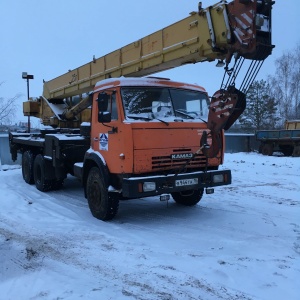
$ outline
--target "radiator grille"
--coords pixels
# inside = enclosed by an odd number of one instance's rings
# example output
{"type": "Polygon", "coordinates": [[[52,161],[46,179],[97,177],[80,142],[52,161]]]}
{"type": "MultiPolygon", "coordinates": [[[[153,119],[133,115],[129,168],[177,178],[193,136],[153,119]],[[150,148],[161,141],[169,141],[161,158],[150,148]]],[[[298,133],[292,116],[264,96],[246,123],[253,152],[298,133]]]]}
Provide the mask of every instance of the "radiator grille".
{"type": "MultiPolygon", "coordinates": [[[[185,165],[188,159],[185,158],[181,159],[172,159],[170,154],[167,156],[153,156],[152,159],[152,170],[166,169],[167,168],[171,169],[175,168],[179,168],[185,165]]],[[[186,167],[188,168],[203,167],[206,165],[206,159],[204,155],[203,154],[199,154],[195,156],[195,158],[190,161],[189,162],[186,167]]]]}

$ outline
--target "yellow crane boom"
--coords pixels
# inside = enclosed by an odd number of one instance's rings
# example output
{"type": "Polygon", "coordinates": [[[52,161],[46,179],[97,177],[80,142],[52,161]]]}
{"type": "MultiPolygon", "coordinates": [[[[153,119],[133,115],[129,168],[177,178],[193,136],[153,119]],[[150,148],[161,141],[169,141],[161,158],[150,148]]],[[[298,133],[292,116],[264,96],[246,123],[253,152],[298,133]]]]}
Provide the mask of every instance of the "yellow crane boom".
{"type": "MultiPolygon", "coordinates": [[[[23,104],[23,111],[25,116],[31,116],[40,117],[45,125],[78,127],[81,121],[89,120],[89,111],[83,119],[81,113],[90,103],[89,97],[79,100],[79,104],[71,98],[92,91],[97,82],[107,78],[124,76],[139,77],[148,75],[186,64],[207,61],[221,60],[226,62],[225,70],[231,60],[232,56],[255,61],[262,61],[271,54],[273,47],[271,43],[271,11],[274,1],[268,0],[261,1],[255,0],[235,0],[229,3],[221,1],[204,9],[199,2],[198,11],[190,13],[188,17],[99,58],[94,58],[88,63],[51,80],[44,82],[43,95],[36,102],[28,101],[23,104]]],[[[233,74],[233,78],[229,85],[234,86],[236,72],[227,72],[233,74]]]]}
{"type": "Polygon", "coordinates": [[[253,54],[255,59],[257,44],[255,35],[257,30],[255,22],[257,18],[253,15],[257,10],[257,1],[240,1],[236,0],[228,4],[224,0],[205,9],[199,6],[198,12],[192,12],[190,16],[128,45],[92,61],[69,72],[44,83],[43,96],[48,99],[53,99],[69,97],[91,91],[97,82],[106,78],[125,76],[139,77],[155,73],[186,64],[221,59],[230,60],[232,53],[237,52],[242,55],[253,54]]]}

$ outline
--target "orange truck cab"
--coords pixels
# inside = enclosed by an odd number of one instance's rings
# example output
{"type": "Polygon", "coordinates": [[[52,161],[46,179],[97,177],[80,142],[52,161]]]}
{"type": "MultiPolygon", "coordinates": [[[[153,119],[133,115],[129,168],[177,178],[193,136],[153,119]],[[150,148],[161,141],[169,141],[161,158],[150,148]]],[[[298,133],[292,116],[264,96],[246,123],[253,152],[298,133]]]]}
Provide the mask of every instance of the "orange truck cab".
{"type": "MultiPolygon", "coordinates": [[[[81,122],[81,128],[47,128],[35,133],[10,133],[10,147],[12,158],[16,159],[18,153],[22,153],[22,175],[27,184],[35,183],[37,189],[44,192],[61,188],[68,174],[78,177],[81,181],[92,215],[101,220],[111,220],[117,213],[120,199],[142,198],[152,196],[160,196],[160,200],[169,200],[170,196],[179,204],[189,206],[196,205],[201,199],[205,189],[208,194],[213,193],[216,186],[231,184],[231,170],[218,170],[219,165],[223,163],[224,151],[224,130],[234,114],[234,97],[223,97],[219,92],[210,100],[205,90],[200,86],[171,81],[167,79],[150,77],[138,78],[120,78],[102,80],[95,84],[94,90],[85,99],[85,106],[90,112],[89,122],[81,122]]],[[[58,117],[62,118],[64,111],[56,113],[58,117]]]]}
{"type": "MultiPolygon", "coordinates": [[[[201,138],[204,132],[208,133],[207,123],[209,110],[209,99],[205,89],[200,86],[171,81],[167,79],[146,77],[148,78],[129,78],[107,79],[96,84],[93,95],[90,137],[92,147],[86,152],[83,165],[77,166],[76,174],[81,174],[87,197],[90,182],[89,177],[90,171],[94,167],[100,168],[108,177],[109,192],[118,194],[125,198],[138,198],[158,195],[171,194],[176,202],[187,205],[193,205],[200,201],[205,188],[210,188],[207,193],[213,193],[211,187],[229,184],[231,183],[231,174],[229,170],[218,171],[218,166],[223,163],[224,149],[224,136],[222,131],[219,150],[214,157],[209,158],[199,151],[201,138]]],[[[208,148],[211,143],[209,137],[206,142],[208,148]]]]}

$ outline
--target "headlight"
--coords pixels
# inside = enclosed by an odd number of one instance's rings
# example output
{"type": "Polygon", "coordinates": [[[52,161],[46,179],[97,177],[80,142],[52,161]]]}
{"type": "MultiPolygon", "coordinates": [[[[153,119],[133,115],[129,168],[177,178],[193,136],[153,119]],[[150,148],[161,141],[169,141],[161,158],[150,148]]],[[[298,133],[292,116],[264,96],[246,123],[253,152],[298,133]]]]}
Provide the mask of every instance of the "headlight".
{"type": "Polygon", "coordinates": [[[143,191],[146,192],[155,191],[156,189],[156,183],[154,182],[144,182],[143,185],[143,191]]]}
{"type": "Polygon", "coordinates": [[[224,179],[223,174],[217,174],[219,175],[214,175],[213,178],[213,182],[216,183],[220,183],[224,182],[224,179]]]}

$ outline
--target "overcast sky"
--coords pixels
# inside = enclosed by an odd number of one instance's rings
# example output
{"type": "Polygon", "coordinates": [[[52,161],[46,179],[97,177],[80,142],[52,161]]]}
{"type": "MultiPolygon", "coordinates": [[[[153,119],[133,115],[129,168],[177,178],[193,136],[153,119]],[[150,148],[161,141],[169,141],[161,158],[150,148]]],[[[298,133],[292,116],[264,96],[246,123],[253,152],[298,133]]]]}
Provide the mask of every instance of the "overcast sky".
{"type": "MultiPolygon", "coordinates": [[[[5,81],[0,88],[0,96],[10,98],[19,93],[24,95],[18,100],[19,108],[16,121],[27,120],[22,115],[22,102],[27,99],[26,81],[21,78],[21,73],[25,71],[34,75],[34,80],[30,80],[30,96],[41,96],[43,88],[43,78],[47,81],[92,60],[94,54],[97,58],[117,49],[188,16],[189,12],[197,10],[198,1],[190,0],[181,1],[165,0],[138,1],[134,0],[112,0],[108,1],[90,0],[86,1],[72,0],[0,0],[0,26],[1,30],[0,57],[0,82],[5,81]]],[[[266,60],[257,79],[266,79],[267,75],[274,73],[275,69],[274,61],[288,50],[292,50],[300,41],[300,25],[299,20],[300,0],[277,0],[273,8],[273,43],[276,47],[271,57],[266,60]]],[[[205,87],[210,95],[219,88],[223,74],[223,68],[215,68],[215,63],[205,63],[181,67],[158,74],[179,81],[199,84],[205,87]]],[[[202,0],[203,8],[218,2],[214,0],[202,0]]]]}

